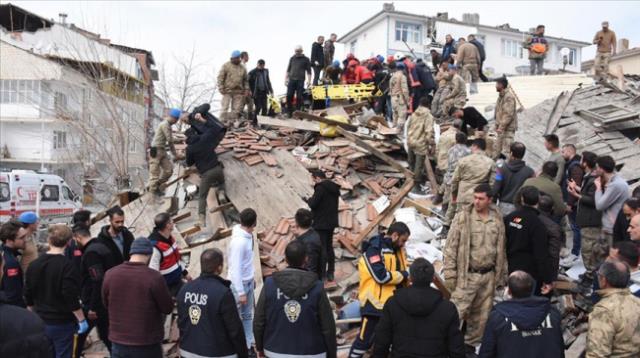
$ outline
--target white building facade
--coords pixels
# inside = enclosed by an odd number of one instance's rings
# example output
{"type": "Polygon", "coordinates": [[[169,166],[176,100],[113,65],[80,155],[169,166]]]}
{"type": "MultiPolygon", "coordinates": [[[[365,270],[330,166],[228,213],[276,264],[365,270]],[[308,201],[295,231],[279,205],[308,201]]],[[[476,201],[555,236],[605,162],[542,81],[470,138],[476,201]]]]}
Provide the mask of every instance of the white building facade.
{"type": "MultiPolygon", "coordinates": [[[[486,57],[484,72],[488,77],[497,77],[503,74],[511,75],[528,74],[528,51],[521,46],[529,34],[504,25],[496,27],[480,25],[478,15],[465,15],[466,22],[451,20],[445,15],[432,17],[396,11],[392,4],[385,4],[383,10],[341,37],[338,42],[343,44],[345,53],[352,53],[358,58],[369,58],[380,54],[386,56],[398,53],[409,54],[411,48],[417,57],[425,59],[430,64],[430,49],[435,48],[439,50],[445,42],[445,37],[448,33],[455,39],[475,34],[477,39],[485,45],[486,57]]],[[[580,72],[581,56],[582,47],[590,46],[589,43],[579,41],[547,36],[550,47],[545,63],[545,69],[555,71],[564,69],[569,72],[580,72]],[[561,48],[567,48],[569,52],[565,66],[561,48]]]]}

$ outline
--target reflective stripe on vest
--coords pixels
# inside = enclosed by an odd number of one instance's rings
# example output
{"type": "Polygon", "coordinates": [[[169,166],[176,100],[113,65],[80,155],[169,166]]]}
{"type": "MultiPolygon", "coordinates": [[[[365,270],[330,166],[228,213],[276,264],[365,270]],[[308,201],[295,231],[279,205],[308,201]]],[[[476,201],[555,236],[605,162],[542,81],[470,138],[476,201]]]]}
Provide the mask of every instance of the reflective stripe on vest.
{"type": "Polygon", "coordinates": [[[183,349],[180,349],[180,356],[183,358],[238,358],[237,354],[230,355],[222,357],[204,356],[189,352],[183,349]]]}
{"type": "Polygon", "coordinates": [[[180,258],[180,254],[175,240],[171,239],[172,243],[170,244],[161,240],[156,243],[156,248],[161,251],[162,257],[160,263],[159,271],[164,275],[171,272],[176,269],[177,266],[179,266],[180,258]]]}
{"type": "Polygon", "coordinates": [[[326,352],[312,355],[302,355],[284,354],[272,352],[265,349],[264,352],[266,357],[271,358],[326,358],[327,355],[326,352]]]}

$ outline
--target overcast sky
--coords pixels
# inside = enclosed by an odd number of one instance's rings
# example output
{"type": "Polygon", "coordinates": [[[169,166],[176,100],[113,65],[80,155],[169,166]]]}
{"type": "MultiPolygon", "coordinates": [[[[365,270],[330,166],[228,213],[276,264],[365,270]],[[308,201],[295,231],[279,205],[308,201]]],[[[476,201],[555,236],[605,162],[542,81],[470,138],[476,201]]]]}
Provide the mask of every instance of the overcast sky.
{"type": "MultiPolygon", "coordinates": [[[[175,58],[186,57],[194,46],[201,60],[211,65],[211,69],[220,67],[235,49],[249,51],[251,68],[260,57],[266,60],[276,92],[284,92],[284,73],[295,44],[303,44],[306,55],[310,54],[311,44],[318,35],[328,36],[332,31],[341,36],[382,9],[383,2],[347,1],[190,2],[179,1],[12,1],[18,6],[44,17],[58,19],[58,13],[68,13],[67,21],[90,31],[99,33],[116,43],[152,51],[158,65],[165,62],[170,70],[175,64],[175,58]]],[[[453,1],[395,1],[396,10],[431,16],[448,10],[450,17],[461,19],[463,13],[479,13],[481,24],[493,26],[508,23],[513,27],[525,30],[541,23],[546,25],[547,35],[591,42],[594,34],[600,27],[600,22],[607,19],[619,38],[629,38],[631,47],[640,46],[640,28],[638,21],[640,1],[580,1],[517,2],[453,1]]],[[[592,46],[583,50],[583,60],[593,58],[594,50],[592,46]]],[[[335,51],[342,57],[343,49],[340,44],[335,51]]]]}

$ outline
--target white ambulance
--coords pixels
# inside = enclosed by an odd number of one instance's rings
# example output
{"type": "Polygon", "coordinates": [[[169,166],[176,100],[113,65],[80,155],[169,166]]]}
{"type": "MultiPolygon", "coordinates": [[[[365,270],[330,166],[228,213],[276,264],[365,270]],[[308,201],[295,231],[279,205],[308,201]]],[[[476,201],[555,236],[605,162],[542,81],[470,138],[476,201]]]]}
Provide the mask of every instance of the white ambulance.
{"type": "Polygon", "coordinates": [[[61,177],[51,174],[46,174],[28,170],[12,170],[0,170],[0,223],[4,223],[26,211],[35,211],[41,219],[41,224],[64,223],[70,223],[74,212],[82,208],[80,197],[73,192],[61,177]]]}

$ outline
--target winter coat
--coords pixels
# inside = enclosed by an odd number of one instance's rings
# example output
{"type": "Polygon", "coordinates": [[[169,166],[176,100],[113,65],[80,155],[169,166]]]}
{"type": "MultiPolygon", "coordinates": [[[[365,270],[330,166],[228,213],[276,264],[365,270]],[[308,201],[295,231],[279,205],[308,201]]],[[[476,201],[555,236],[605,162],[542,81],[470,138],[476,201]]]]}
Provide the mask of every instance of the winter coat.
{"type": "Polygon", "coordinates": [[[436,146],[437,167],[442,171],[447,170],[448,166],[448,150],[456,144],[455,137],[458,130],[454,127],[450,126],[447,130],[441,133],[439,140],[436,146]]]}
{"type": "MultiPolygon", "coordinates": [[[[548,195],[553,199],[554,204],[553,208],[554,218],[558,219],[565,215],[566,211],[566,207],[562,198],[562,194],[560,186],[553,181],[553,178],[551,178],[545,174],[540,174],[538,177],[526,179],[521,187],[532,186],[538,189],[539,191],[548,195]]],[[[521,190],[518,190],[514,204],[517,206],[522,206],[521,190]]]]}
{"type": "Polygon", "coordinates": [[[96,312],[104,312],[105,308],[102,302],[101,291],[105,273],[110,269],[116,266],[120,263],[115,256],[111,254],[109,247],[97,239],[91,239],[82,249],[81,276],[82,280],[81,291],[81,299],[86,309],[96,312]]]}
{"type": "Polygon", "coordinates": [[[504,223],[505,227],[508,268],[509,273],[520,270],[529,273],[537,282],[550,283],[554,280],[552,266],[551,257],[549,251],[549,240],[547,232],[542,222],[538,217],[539,213],[537,209],[528,206],[525,206],[504,217],[504,223]]]}
{"type": "Polygon", "coordinates": [[[623,211],[623,208],[619,212],[613,227],[613,242],[624,241],[631,241],[630,236],[628,231],[629,223],[630,223],[623,211]]]}
{"type": "Polygon", "coordinates": [[[337,354],[336,329],[332,309],[322,283],[315,274],[302,269],[288,268],[274,274],[266,280],[257,303],[253,327],[257,351],[270,351],[290,356],[326,353],[326,358],[335,358],[337,354]],[[288,311],[282,308],[290,308],[288,311]]]}
{"type": "Polygon", "coordinates": [[[324,62],[326,66],[330,65],[333,61],[335,50],[335,46],[332,40],[326,40],[324,44],[323,53],[324,51],[324,62]]]}
{"type": "Polygon", "coordinates": [[[312,45],[310,61],[312,66],[324,68],[325,64],[324,62],[324,58],[323,45],[315,41],[312,45]]]}
{"type": "Polygon", "coordinates": [[[310,272],[316,273],[319,279],[324,278],[325,264],[324,251],[321,240],[317,232],[311,228],[296,239],[306,245],[307,261],[306,269],[310,272]]]}
{"type": "Polygon", "coordinates": [[[480,55],[476,46],[468,42],[466,42],[458,47],[457,52],[457,62],[460,66],[469,65],[474,65],[478,66],[480,63],[480,55]]]}
{"type": "Polygon", "coordinates": [[[234,64],[230,61],[224,64],[218,73],[217,82],[218,89],[221,94],[240,94],[244,91],[249,89],[247,72],[244,66],[240,64],[234,64]]]}
{"type": "Polygon", "coordinates": [[[436,84],[432,74],[430,70],[425,63],[421,61],[416,64],[417,74],[419,80],[421,84],[421,89],[423,93],[427,94],[431,92],[436,90],[436,84]]]}
{"type": "Polygon", "coordinates": [[[203,174],[220,164],[215,149],[226,133],[226,128],[220,126],[215,117],[211,116],[213,118],[207,120],[204,124],[198,124],[198,133],[193,133],[187,136],[186,142],[187,146],[186,151],[186,164],[189,166],[195,165],[199,173],[203,174]]]}
{"type": "Polygon", "coordinates": [[[459,327],[459,317],[455,305],[451,302],[444,299],[439,291],[427,286],[419,286],[415,285],[398,290],[387,302],[384,307],[382,316],[376,327],[373,358],[385,358],[389,356],[389,350],[391,347],[391,357],[465,357],[464,339],[459,327]]]}
{"type": "Polygon", "coordinates": [[[463,115],[462,120],[463,122],[461,130],[466,134],[468,134],[468,126],[475,129],[479,130],[483,129],[489,123],[486,119],[475,107],[471,106],[466,106],[468,107],[463,108],[463,115]]]}
{"type": "Polygon", "coordinates": [[[442,61],[447,61],[450,59],[451,55],[456,53],[456,45],[455,41],[452,40],[450,43],[446,43],[443,47],[442,54],[442,61]]]}
{"type": "Polygon", "coordinates": [[[290,58],[288,66],[286,72],[290,81],[305,81],[305,74],[311,74],[311,63],[308,57],[302,54],[298,55],[295,55],[290,58]]]}
{"type": "Polygon", "coordinates": [[[602,227],[602,215],[601,211],[597,210],[595,206],[595,194],[596,188],[595,184],[596,176],[590,173],[585,175],[582,182],[581,191],[581,197],[578,201],[577,206],[576,223],[580,228],[591,227],[602,227]]]}
{"type": "Polygon", "coordinates": [[[7,302],[6,296],[0,291],[0,357],[30,358],[53,357],[54,355],[53,348],[49,339],[45,334],[45,325],[41,318],[36,314],[21,307],[16,306],[11,303],[7,302]]]}
{"type": "Polygon", "coordinates": [[[610,288],[596,291],[602,298],[594,307],[589,317],[589,323],[587,339],[586,358],[615,357],[640,357],[640,299],[632,295],[629,289],[625,288],[610,288]]]}
{"type": "Polygon", "coordinates": [[[269,70],[265,68],[261,69],[255,68],[249,72],[249,86],[253,96],[255,99],[256,93],[262,90],[258,90],[258,84],[259,76],[263,76],[265,84],[265,89],[262,91],[268,93],[273,93],[273,90],[269,74],[269,70]]]}
{"type": "Polygon", "coordinates": [[[529,54],[528,59],[545,59],[546,55],[549,50],[549,45],[544,35],[539,35],[535,34],[528,37],[524,43],[522,48],[529,50],[529,54]],[[544,51],[538,52],[534,51],[535,46],[544,46],[544,51]]]}
{"type": "Polygon", "coordinates": [[[432,155],[435,149],[435,141],[434,120],[428,107],[419,106],[415,112],[410,117],[408,125],[407,143],[410,149],[415,153],[419,155],[432,155]]]}
{"type": "Polygon", "coordinates": [[[555,281],[557,277],[559,269],[560,251],[566,242],[566,235],[561,226],[552,219],[551,213],[540,212],[539,218],[547,231],[549,252],[551,259],[552,276],[555,281]]]}
{"type": "Polygon", "coordinates": [[[313,214],[313,228],[317,230],[332,230],[338,226],[338,205],[340,194],[340,186],[332,181],[325,179],[314,186],[314,192],[311,198],[308,199],[307,202],[313,214]]]}
{"type": "Polygon", "coordinates": [[[577,199],[573,196],[569,195],[567,187],[570,180],[573,180],[578,186],[582,186],[582,180],[585,173],[580,164],[581,160],[581,155],[576,155],[568,161],[566,161],[565,169],[563,175],[561,187],[563,193],[563,197],[567,204],[575,210],[577,203],[577,199]]]}
{"type": "Polygon", "coordinates": [[[515,199],[516,194],[526,180],[535,176],[534,170],[525,164],[524,160],[514,159],[503,163],[497,167],[496,171],[495,184],[493,187],[493,199],[499,199],[501,203],[509,203],[513,204],[515,199]]]}
{"type": "Polygon", "coordinates": [[[484,46],[481,42],[476,39],[473,40],[469,42],[474,45],[477,49],[479,53],[481,63],[482,61],[483,63],[486,59],[486,54],[484,46]]]}
{"type": "Polygon", "coordinates": [[[109,233],[109,229],[110,225],[104,225],[96,238],[97,242],[99,242],[106,246],[109,250],[109,256],[108,261],[114,263],[117,265],[129,260],[130,256],[129,253],[134,237],[133,235],[126,227],[122,229],[123,245],[123,252],[121,253],[118,247],[109,233]]]}
{"type": "Polygon", "coordinates": [[[453,175],[451,189],[452,195],[457,196],[457,203],[471,203],[473,200],[473,191],[478,185],[487,183],[492,186],[494,186],[496,166],[495,162],[482,151],[477,153],[473,153],[459,160],[453,175]]]}
{"type": "Polygon", "coordinates": [[[485,329],[479,354],[479,358],[510,358],[514,357],[523,358],[557,358],[564,357],[564,343],[561,323],[562,315],[552,306],[547,298],[531,296],[527,298],[507,300],[496,304],[490,314],[485,329]]]}
{"type": "Polygon", "coordinates": [[[397,70],[392,73],[389,84],[389,92],[390,96],[402,96],[405,103],[409,103],[409,89],[407,79],[401,70],[397,70]]]}
{"type": "Polygon", "coordinates": [[[496,105],[495,116],[496,127],[505,132],[510,132],[514,133],[517,129],[517,106],[515,98],[511,91],[506,89],[500,92],[496,105]]]}

